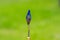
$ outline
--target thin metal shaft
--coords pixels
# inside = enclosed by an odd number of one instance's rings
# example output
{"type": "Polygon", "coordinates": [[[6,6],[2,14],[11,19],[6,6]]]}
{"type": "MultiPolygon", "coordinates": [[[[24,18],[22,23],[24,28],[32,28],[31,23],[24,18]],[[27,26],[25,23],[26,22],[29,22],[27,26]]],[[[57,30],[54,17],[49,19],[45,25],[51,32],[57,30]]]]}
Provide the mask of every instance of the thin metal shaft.
{"type": "Polygon", "coordinates": [[[28,37],[30,37],[30,25],[28,25],[28,37]]]}
{"type": "Polygon", "coordinates": [[[30,25],[28,25],[28,35],[27,39],[30,40],[30,25]]]}

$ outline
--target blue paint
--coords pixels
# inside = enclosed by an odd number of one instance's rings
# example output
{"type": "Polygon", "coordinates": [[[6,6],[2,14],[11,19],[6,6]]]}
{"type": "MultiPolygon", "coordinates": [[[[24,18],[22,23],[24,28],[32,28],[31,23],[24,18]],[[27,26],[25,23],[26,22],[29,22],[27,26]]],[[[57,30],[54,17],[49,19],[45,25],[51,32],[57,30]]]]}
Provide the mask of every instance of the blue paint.
{"type": "Polygon", "coordinates": [[[30,19],[29,18],[31,19],[31,16],[30,11],[29,9],[28,12],[26,16],[26,19],[30,19]]]}
{"type": "Polygon", "coordinates": [[[26,16],[26,20],[28,25],[30,24],[31,18],[30,10],[28,10],[28,12],[26,16]]]}

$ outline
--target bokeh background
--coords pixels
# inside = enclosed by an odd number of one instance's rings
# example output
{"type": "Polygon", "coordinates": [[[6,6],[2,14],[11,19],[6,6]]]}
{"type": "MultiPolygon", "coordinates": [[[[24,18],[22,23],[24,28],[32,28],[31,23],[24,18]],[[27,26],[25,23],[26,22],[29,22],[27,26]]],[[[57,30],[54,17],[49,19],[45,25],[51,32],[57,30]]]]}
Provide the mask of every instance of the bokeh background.
{"type": "Polygon", "coordinates": [[[60,1],[56,0],[0,0],[0,40],[27,40],[27,35],[28,27],[26,21],[26,15],[28,11],[29,8],[31,11],[32,18],[30,26],[31,31],[30,29],[31,36],[30,34],[31,38],[31,40],[60,40],[60,12],[59,3],[58,2],[60,1]]]}

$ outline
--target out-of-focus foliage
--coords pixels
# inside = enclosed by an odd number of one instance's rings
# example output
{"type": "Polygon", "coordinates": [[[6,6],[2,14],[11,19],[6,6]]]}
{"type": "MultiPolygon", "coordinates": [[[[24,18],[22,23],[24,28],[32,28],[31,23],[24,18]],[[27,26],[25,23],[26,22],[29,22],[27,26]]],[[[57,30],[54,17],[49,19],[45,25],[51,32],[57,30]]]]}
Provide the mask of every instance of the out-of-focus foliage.
{"type": "Polygon", "coordinates": [[[0,40],[27,40],[27,28],[26,19],[26,15],[29,8],[31,10],[32,20],[30,25],[31,27],[31,33],[30,31],[31,35],[31,40],[60,40],[60,9],[58,5],[58,0],[0,0],[0,40]]]}

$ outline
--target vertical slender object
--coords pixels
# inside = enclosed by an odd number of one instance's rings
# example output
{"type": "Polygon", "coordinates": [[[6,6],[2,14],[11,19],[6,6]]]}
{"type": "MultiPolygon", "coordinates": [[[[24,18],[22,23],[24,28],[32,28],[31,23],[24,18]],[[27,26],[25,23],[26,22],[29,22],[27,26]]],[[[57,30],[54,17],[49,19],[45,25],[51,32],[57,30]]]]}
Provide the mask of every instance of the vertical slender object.
{"type": "Polygon", "coordinates": [[[28,25],[28,38],[27,36],[28,40],[30,40],[30,25],[28,25]]]}
{"type": "Polygon", "coordinates": [[[27,36],[28,40],[30,40],[30,26],[31,16],[30,11],[29,9],[26,17],[26,19],[28,27],[28,38],[27,36]]]}

